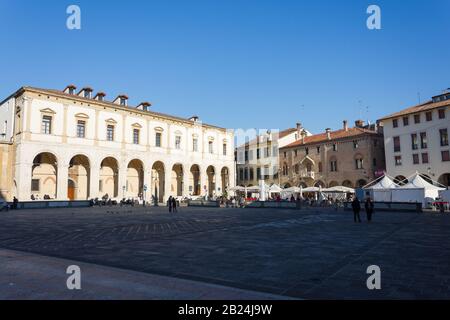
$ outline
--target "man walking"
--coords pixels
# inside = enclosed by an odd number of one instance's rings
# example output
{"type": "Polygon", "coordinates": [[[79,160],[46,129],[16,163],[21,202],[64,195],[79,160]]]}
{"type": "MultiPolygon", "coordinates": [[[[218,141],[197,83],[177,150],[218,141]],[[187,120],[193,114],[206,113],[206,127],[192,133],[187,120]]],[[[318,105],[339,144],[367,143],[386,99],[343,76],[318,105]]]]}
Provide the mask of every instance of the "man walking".
{"type": "Polygon", "coordinates": [[[374,210],[374,204],[370,197],[369,196],[366,200],[365,204],[365,208],[367,216],[367,221],[370,223],[372,219],[372,215],[374,210]]]}
{"type": "Polygon", "coordinates": [[[354,220],[355,224],[357,222],[361,223],[360,213],[361,207],[361,205],[359,199],[355,196],[353,201],[352,202],[352,207],[354,214],[354,220]]]}
{"type": "Polygon", "coordinates": [[[170,196],[167,202],[168,203],[169,211],[170,212],[172,212],[172,204],[173,204],[172,200],[172,196],[170,196]]]}
{"type": "Polygon", "coordinates": [[[177,213],[177,201],[175,197],[172,197],[172,206],[174,214],[176,211],[177,213]]]}

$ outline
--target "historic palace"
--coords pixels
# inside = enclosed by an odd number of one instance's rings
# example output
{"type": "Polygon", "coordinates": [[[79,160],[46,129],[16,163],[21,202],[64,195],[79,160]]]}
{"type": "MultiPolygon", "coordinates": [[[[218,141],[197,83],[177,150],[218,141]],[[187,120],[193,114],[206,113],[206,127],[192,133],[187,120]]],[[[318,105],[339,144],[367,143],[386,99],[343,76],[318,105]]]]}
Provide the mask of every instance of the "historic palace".
{"type": "Polygon", "coordinates": [[[23,87],[0,103],[0,122],[2,126],[0,140],[0,162],[2,166],[0,176],[0,192],[2,197],[9,201],[16,196],[20,201],[41,200],[82,200],[100,198],[106,196],[117,199],[138,197],[163,202],[170,196],[220,196],[231,186],[235,186],[233,133],[226,129],[202,123],[196,115],[189,119],[172,116],[151,111],[151,103],[144,102],[135,107],[129,106],[127,95],[120,95],[112,101],[107,101],[103,92],[94,93],[88,86],[79,90],[73,85],[69,85],[63,91],[23,87]]]}

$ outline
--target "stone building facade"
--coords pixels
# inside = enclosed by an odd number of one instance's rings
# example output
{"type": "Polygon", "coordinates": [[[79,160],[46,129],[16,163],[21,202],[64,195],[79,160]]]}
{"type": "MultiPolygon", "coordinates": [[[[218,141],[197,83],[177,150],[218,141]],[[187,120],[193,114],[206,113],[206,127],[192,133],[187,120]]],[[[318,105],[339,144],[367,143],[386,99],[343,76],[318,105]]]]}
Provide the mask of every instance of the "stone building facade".
{"type": "Polygon", "coordinates": [[[366,125],[361,121],[356,121],[354,128],[349,128],[347,121],[343,121],[343,129],[334,131],[327,129],[324,133],[308,136],[304,135],[299,140],[279,149],[279,162],[281,167],[280,178],[282,187],[290,187],[295,186],[310,187],[314,186],[331,187],[341,185],[353,188],[357,188],[365,185],[379,175],[383,174],[385,167],[383,136],[380,129],[375,125],[366,125]]]}
{"type": "Polygon", "coordinates": [[[208,195],[220,195],[235,183],[234,143],[232,131],[202,123],[196,116],[186,119],[152,111],[150,103],[144,102],[135,107],[129,106],[127,95],[120,95],[113,101],[105,101],[105,93],[99,92],[94,96],[92,88],[84,88],[76,92],[76,86],[70,85],[64,91],[25,87],[21,88],[0,103],[0,122],[3,126],[3,133],[0,139],[2,174],[0,181],[2,196],[8,200],[15,196],[22,201],[28,201],[33,197],[39,199],[47,198],[59,200],[82,200],[101,197],[107,194],[112,198],[134,198],[139,196],[164,202],[169,196],[208,195]]]}

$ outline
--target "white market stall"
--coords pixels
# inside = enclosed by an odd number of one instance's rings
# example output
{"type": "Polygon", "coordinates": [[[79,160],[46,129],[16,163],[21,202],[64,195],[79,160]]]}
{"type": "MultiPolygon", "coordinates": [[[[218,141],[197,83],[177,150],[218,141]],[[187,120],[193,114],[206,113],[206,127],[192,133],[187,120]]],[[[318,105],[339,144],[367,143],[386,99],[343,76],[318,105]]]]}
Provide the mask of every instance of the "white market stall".
{"type": "Polygon", "coordinates": [[[363,189],[370,192],[370,197],[376,202],[392,202],[392,190],[393,190],[399,187],[399,185],[395,183],[391,177],[385,175],[380,177],[366,185],[363,189]]]}
{"type": "Polygon", "coordinates": [[[418,173],[409,178],[408,179],[408,183],[393,190],[392,191],[392,202],[405,202],[422,203],[425,207],[427,204],[427,202],[432,202],[439,197],[439,192],[447,189],[440,186],[434,185],[439,183],[432,181],[434,183],[431,183],[426,180],[418,173]]]}

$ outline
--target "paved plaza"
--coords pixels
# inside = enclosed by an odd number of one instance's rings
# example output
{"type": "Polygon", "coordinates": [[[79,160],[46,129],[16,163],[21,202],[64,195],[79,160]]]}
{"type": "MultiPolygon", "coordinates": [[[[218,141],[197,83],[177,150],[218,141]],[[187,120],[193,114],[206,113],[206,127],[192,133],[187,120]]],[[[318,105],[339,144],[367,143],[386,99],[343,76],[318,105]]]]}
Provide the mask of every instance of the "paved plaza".
{"type": "Polygon", "coordinates": [[[285,297],[303,299],[413,299],[450,298],[450,216],[436,213],[406,213],[380,212],[375,214],[373,223],[354,224],[352,213],[327,209],[304,209],[300,211],[281,209],[249,209],[181,208],[178,213],[170,214],[166,208],[97,207],[93,208],[9,211],[0,213],[0,286],[0,298],[59,298],[66,297],[43,280],[41,292],[36,295],[43,272],[56,273],[65,287],[65,264],[80,262],[82,270],[83,291],[89,292],[92,279],[102,280],[102,275],[110,281],[122,280],[133,275],[133,281],[129,281],[120,295],[115,295],[100,285],[82,298],[201,298],[276,298],[285,297]],[[381,269],[381,290],[368,290],[366,284],[367,277],[366,268],[371,265],[378,265],[381,269]],[[183,287],[185,291],[171,296],[170,290],[154,291],[149,295],[142,294],[146,283],[171,283],[176,287],[183,287]],[[33,278],[29,296],[26,282],[20,279],[33,278]],[[189,295],[189,287],[207,294],[189,295]],[[214,295],[215,290],[224,295],[214,295]]]}

